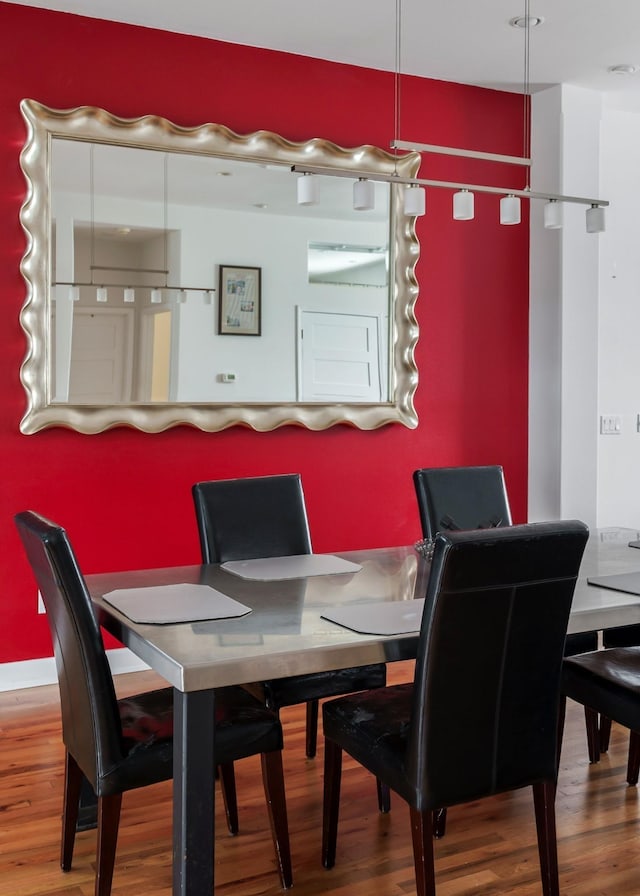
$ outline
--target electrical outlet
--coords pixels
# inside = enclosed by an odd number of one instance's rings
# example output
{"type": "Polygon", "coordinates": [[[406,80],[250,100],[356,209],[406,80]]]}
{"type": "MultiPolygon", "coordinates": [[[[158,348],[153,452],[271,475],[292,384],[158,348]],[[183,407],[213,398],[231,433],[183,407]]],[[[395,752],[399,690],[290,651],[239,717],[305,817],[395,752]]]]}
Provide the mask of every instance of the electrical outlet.
{"type": "Polygon", "coordinates": [[[610,529],[604,529],[599,532],[601,543],[615,543],[624,540],[626,543],[628,540],[628,534],[625,536],[621,536],[620,530],[614,528],[610,529]]]}
{"type": "Polygon", "coordinates": [[[604,415],[600,417],[600,434],[604,434],[617,435],[621,434],[621,417],[618,415],[604,415]]]}
{"type": "Polygon", "coordinates": [[[46,609],[40,591],[38,591],[37,596],[37,610],[38,614],[46,614],[46,609]]]}

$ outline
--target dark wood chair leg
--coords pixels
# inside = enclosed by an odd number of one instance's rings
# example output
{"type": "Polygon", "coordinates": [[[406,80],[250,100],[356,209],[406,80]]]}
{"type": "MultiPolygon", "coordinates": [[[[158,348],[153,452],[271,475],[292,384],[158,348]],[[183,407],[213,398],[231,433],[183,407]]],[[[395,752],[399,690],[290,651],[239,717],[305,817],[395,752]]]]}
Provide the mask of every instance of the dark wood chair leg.
{"type": "Polygon", "coordinates": [[[631,786],[635,786],[638,782],[640,767],[640,733],[635,731],[631,731],[630,735],[628,759],[627,772],[627,783],[631,786]]]}
{"type": "Polygon", "coordinates": [[[324,761],[324,790],[323,813],[322,850],[322,863],[325,868],[332,868],[335,863],[341,780],[342,756],[342,750],[340,746],[325,738],[324,761]]]}
{"type": "Polygon", "coordinates": [[[430,810],[422,812],[410,806],[410,813],[417,896],[435,896],[435,878],[433,840],[434,835],[433,820],[434,813],[430,810]]]}
{"type": "Polygon", "coordinates": [[[606,753],[609,747],[612,721],[610,717],[605,716],[601,716],[600,721],[600,750],[602,753],[606,753]]]}
{"type": "Polygon", "coordinates": [[[555,815],[555,805],[556,785],[554,781],[547,780],[533,784],[533,792],[540,864],[543,896],[559,896],[559,883],[555,815]]]}
{"type": "Polygon", "coordinates": [[[98,798],[98,828],[95,896],[110,896],[114,869],[121,805],[122,793],[98,798]]]}
{"type": "Polygon", "coordinates": [[[291,857],[282,758],[281,751],[275,751],[261,755],[263,781],[272,834],[282,887],[286,889],[290,888],[293,884],[291,857]]]}
{"type": "Polygon", "coordinates": [[[318,712],[319,706],[318,699],[308,701],[306,705],[306,754],[307,758],[314,758],[317,751],[318,712]]]}
{"type": "Polygon", "coordinates": [[[433,822],[434,836],[437,840],[443,838],[446,832],[447,810],[446,808],[441,808],[433,811],[433,822]]]}
{"type": "Polygon", "coordinates": [[[67,871],[71,869],[79,807],[80,794],[84,776],[75,760],[67,751],[65,755],[65,768],[62,825],[60,864],[63,871],[67,871]]]}
{"type": "Polygon", "coordinates": [[[584,707],[587,736],[589,762],[594,763],[599,762],[600,756],[600,738],[598,713],[586,706],[584,707]]]}
{"type": "Polygon", "coordinates": [[[379,811],[383,814],[387,814],[390,810],[391,806],[390,797],[390,788],[378,779],[376,780],[378,803],[379,811]]]}
{"type": "Polygon", "coordinates": [[[239,828],[238,811],[234,767],[233,763],[228,763],[218,767],[221,789],[228,829],[231,835],[237,835],[239,828]]]}
{"type": "Polygon", "coordinates": [[[558,710],[557,742],[557,768],[559,768],[561,756],[563,737],[566,714],[566,697],[561,694],[558,710]]]}

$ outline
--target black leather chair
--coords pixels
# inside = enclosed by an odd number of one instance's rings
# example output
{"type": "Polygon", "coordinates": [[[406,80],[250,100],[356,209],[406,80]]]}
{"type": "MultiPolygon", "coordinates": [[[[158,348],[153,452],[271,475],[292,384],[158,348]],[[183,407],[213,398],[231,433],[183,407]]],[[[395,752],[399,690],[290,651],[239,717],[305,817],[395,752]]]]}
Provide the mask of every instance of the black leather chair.
{"type": "MultiPolygon", "coordinates": [[[[640,647],[640,624],[623,626],[613,629],[605,629],[602,633],[602,643],[604,648],[640,647]]],[[[636,734],[631,730],[629,749],[628,783],[633,784],[637,783],[638,777],[638,768],[640,764],[640,743],[636,734]]],[[[603,715],[600,720],[599,743],[599,751],[607,753],[609,745],[612,719],[603,715]]],[[[599,759],[599,753],[591,750],[591,739],[589,739],[589,752],[591,761],[596,763],[599,759]]]]}
{"type": "Polygon", "coordinates": [[[557,747],[560,682],[565,637],[575,583],[588,533],[587,526],[575,520],[437,534],[419,638],[414,682],[329,701],[323,705],[325,756],[322,862],[328,869],[335,864],[342,755],[344,749],[409,803],[418,896],[434,896],[433,815],[436,810],[531,785],[533,790],[544,896],[557,896],[559,891],[554,807],[557,770],[557,747]]]}
{"type": "MultiPolygon", "coordinates": [[[[192,487],[203,563],[221,563],[232,560],[307,554],[313,552],[300,474],[268,476],[201,482],[192,487]]],[[[383,663],[334,671],[299,675],[282,679],[257,683],[250,688],[271,709],[278,711],[284,706],[307,702],[306,754],[310,758],[316,754],[318,699],[383,686],[386,682],[386,668],[383,663]]]]}
{"type": "Polygon", "coordinates": [[[627,770],[627,781],[630,786],[637,785],[640,766],[640,647],[614,647],[566,658],[563,665],[562,684],[562,696],[571,698],[584,706],[587,723],[587,733],[590,762],[599,762],[601,747],[598,725],[598,713],[609,722],[613,720],[631,730],[627,770]]]}
{"type": "MultiPolygon", "coordinates": [[[[233,560],[308,554],[312,552],[311,540],[300,474],[266,476],[198,482],[192,488],[203,563],[221,563],[233,560]]],[[[306,703],[306,755],[312,759],[317,750],[318,699],[385,686],[387,669],[382,663],[333,671],[298,675],[276,680],[260,682],[245,686],[269,708],[276,712],[285,706],[306,703]]],[[[378,790],[380,810],[388,811],[388,793],[378,790]]]]}
{"type": "MultiPolygon", "coordinates": [[[[427,468],[415,470],[413,477],[424,538],[433,539],[438,531],[457,530],[510,526],[513,522],[502,467],[497,465],[461,467],[427,468]]],[[[597,632],[567,634],[565,649],[566,656],[597,649],[597,632]]]]}
{"type": "MultiPolygon", "coordinates": [[[[71,867],[81,786],[87,780],[98,798],[98,832],[95,895],[108,896],[111,890],[122,796],[127,791],[173,777],[173,693],[171,688],[156,690],[117,701],[101,633],[83,577],[64,529],[29,510],[15,516],[15,521],[44,602],[54,649],[59,684],[62,718],[62,734],[66,752],[61,855],[61,867],[65,872],[71,867]]],[[[292,878],[282,762],[282,728],[278,719],[240,687],[228,687],[216,692],[215,757],[221,768],[250,755],[261,754],[264,784],[282,887],[289,888],[292,878]]]]}

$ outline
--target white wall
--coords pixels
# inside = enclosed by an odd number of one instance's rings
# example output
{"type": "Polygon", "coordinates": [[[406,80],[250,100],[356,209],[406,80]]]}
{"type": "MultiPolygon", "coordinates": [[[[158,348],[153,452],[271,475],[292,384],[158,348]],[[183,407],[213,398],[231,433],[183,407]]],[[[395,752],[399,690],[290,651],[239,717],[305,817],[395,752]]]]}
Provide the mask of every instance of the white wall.
{"type": "Polygon", "coordinates": [[[602,191],[612,204],[607,213],[607,232],[600,237],[601,264],[600,269],[599,383],[598,400],[600,414],[620,414],[622,427],[620,436],[599,436],[598,491],[598,521],[601,526],[621,525],[640,528],[640,434],[636,425],[640,408],[640,249],[638,207],[640,200],[640,114],[607,107],[603,116],[601,146],[602,191]]]}
{"type": "Polygon", "coordinates": [[[532,203],[531,227],[529,519],[580,517],[592,527],[621,525],[637,528],[640,524],[640,439],[635,422],[640,411],[640,356],[636,345],[640,328],[640,268],[635,207],[640,197],[640,115],[617,109],[605,95],[563,85],[533,96],[533,188],[609,200],[606,234],[585,234],[585,206],[564,204],[564,230],[547,232],[542,229],[542,203],[532,203]],[[619,414],[623,425],[621,435],[599,435],[599,417],[604,414],[619,414]]]}

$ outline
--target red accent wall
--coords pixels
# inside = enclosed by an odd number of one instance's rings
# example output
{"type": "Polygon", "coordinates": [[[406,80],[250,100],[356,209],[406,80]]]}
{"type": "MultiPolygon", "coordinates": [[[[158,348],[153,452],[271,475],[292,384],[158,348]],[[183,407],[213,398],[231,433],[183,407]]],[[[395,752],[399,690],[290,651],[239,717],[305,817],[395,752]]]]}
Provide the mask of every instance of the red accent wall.
{"type": "MultiPolygon", "coordinates": [[[[18,376],[27,345],[18,320],[26,289],[18,268],[26,246],[18,215],[26,190],[18,159],[26,135],[18,104],[26,96],[58,109],[91,104],[128,118],[153,113],[189,127],[211,120],[242,134],[263,128],[297,141],[320,135],[347,147],[367,143],[388,147],[393,135],[393,74],[297,56],[0,3],[0,122],[0,455],[3,475],[0,490],[0,597],[2,612],[0,663],[51,655],[45,619],[36,614],[36,589],[11,520],[22,509],[36,509],[66,527],[84,572],[198,562],[199,551],[190,493],[192,483],[200,479],[299,471],[303,477],[315,550],[326,551],[413,542],[420,534],[411,477],[414,468],[430,465],[500,463],[504,466],[515,522],[526,518],[528,314],[528,209],[519,228],[498,225],[498,197],[477,195],[474,222],[452,222],[449,192],[432,190],[428,196],[428,215],[417,222],[422,251],[417,271],[420,288],[417,310],[421,336],[415,353],[421,377],[415,402],[420,422],[416,431],[394,424],[369,433],[343,425],[318,433],[290,426],[265,434],[238,427],[217,434],[181,427],[153,435],[122,428],[88,436],[56,427],[28,437],[18,431],[26,400],[18,376]]],[[[403,78],[401,138],[514,154],[522,151],[522,99],[515,95],[423,79],[403,78]]],[[[520,174],[503,166],[434,157],[423,168],[423,175],[511,185],[520,174]]]]}

